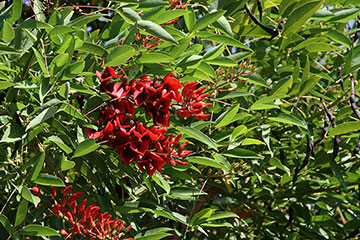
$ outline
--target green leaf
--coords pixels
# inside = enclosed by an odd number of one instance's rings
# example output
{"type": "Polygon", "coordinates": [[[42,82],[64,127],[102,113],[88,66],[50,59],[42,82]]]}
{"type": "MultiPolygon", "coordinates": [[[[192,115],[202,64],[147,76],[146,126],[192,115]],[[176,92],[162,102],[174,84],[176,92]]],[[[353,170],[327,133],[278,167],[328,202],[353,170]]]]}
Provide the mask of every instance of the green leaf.
{"type": "Polygon", "coordinates": [[[85,67],[85,61],[79,61],[71,64],[65,69],[65,76],[68,78],[72,78],[76,77],[82,73],[85,67]]]}
{"type": "Polygon", "coordinates": [[[27,136],[26,135],[24,128],[15,123],[11,123],[11,125],[7,127],[0,141],[0,143],[9,143],[18,141],[23,139],[27,136]]]}
{"type": "Polygon", "coordinates": [[[123,46],[119,46],[113,49],[107,57],[105,62],[105,66],[118,66],[125,63],[130,58],[135,54],[135,50],[131,47],[130,46],[122,45],[123,46]]]}
{"type": "Polygon", "coordinates": [[[255,94],[249,92],[237,91],[236,90],[234,91],[227,92],[221,93],[220,93],[216,99],[220,100],[229,99],[245,96],[250,96],[255,94]]]}
{"type": "Polygon", "coordinates": [[[249,79],[248,78],[247,82],[254,83],[254,84],[268,88],[269,88],[269,87],[266,81],[259,75],[255,73],[253,74],[248,75],[249,79]]]}
{"type": "Polygon", "coordinates": [[[89,138],[79,144],[75,150],[73,157],[74,158],[79,157],[85,155],[94,151],[101,146],[95,142],[95,139],[91,138],[89,138]]]}
{"type": "Polygon", "coordinates": [[[17,206],[17,210],[16,214],[14,227],[15,227],[22,223],[26,216],[28,208],[28,201],[23,198],[22,198],[18,207],[17,206]]]}
{"type": "Polygon", "coordinates": [[[276,117],[270,117],[268,118],[269,120],[283,123],[291,125],[295,125],[301,127],[305,129],[307,129],[307,125],[305,121],[300,120],[294,116],[293,115],[285,114],[281,113],[283,114],[280,114],[276,117]]]}
{"type": "Polygon", "coordinates": [[[232,212],[222,211],[218,211],[214,213],[206,220],[208,221],[212,221],[221,219],[230,218],[238,218],[238,215],[232,212]]]}
{"type": "Polygon", "coordinates": [[[217,57],[221,54],[223,53],[225,47],[223,43],[222,43],[218,45],[213,47],[204,54],[204,59],[209,60],[215,59],[217,57]]]}
{"type": "Polygon", "coordinates": [[[347,133],[354,132],[360,129],[360,121],[350,121],[352,122],[348,122],[337,125],[335,128],[331,129],[330,128],[329,137],[332,137],[338,135],[342,135],[347,133]]]}
{"type": "Polygon", "coordinates": [[[59,147],[67,154],[70,154],[72,151],[72,149],[65,144],[62,139],[57,136],[51,136],[47,139],[52,142],[53,142],[59,147]]]}
{"type": "Polygon", "coordinates": [[[58,55],[53,59],[52,63],[54,63],[57,67],[61,67],[65,65],[68,61],[69,57],[69,54],[67,53],[62,53],[58,55]]]}
{"type": "Polygon", "coordinates": [[[58,177],[44,173],[40,173],[38,177],[33,181],[36,185],[37,184],[45,186],[50,186],[65,187],[65,185],[62,180],[58,177]]]}
{"type": "Polygon", "coordinates": [[[330,166],[332,170],[335,174],[338,179],[344,188],[346,192],[347,190],[347,185],[343,177],[343,175],[340,168],[337,164],[333,158],[328,156],[328,161],[329,159],[330,166]]]}
{"type": "Polygon", "coordinates": [[[315,42],[317,43],[312,43],[307,45],[305,49],[310,52],[320,52],[337,51],[343,51],[344,49],[335,45],[330,44],[322,42],[315,42]]]}
{"type": "Polygon", "coordinates": [[[298,8],[294,11],[291,14],[288,18],[284,26],[283,33],[283,35],[288,36],[292,33],[296,33],[301,26],[318,10],[321,6],[322,5],[322,1],[314,1],[306,4],[298,8]]]}
{"type": "Polygon", "coordinates": [[[159,186],[165,190],[168,195],[169,193],[171,188],[169,184],[160,174],[157,173],[153,175],[152,178],[159,186]]]}
{"type": "Polygon", "coordinates": [[[32,47],[32,49],[34,53],[37,60],[37,62],[39,65],[41,69],[45,76],[48,76],[47,70],[46,68],[44,59],[41,53],[39,53],[36,49],[32,47]]]}
{"type": "Polygon", "coordinates": [[[302,84],[300,88],[300,93],[297,95],[302,96],[306,94],[306,93],[312,89],[313,89],[314,86],[318,83],[321,78],[317,76],[313,76],[315,77],[311,77],[304,82],[302,84]]]}
{"type": "Polygon", "coordinates": [[[186,160],[190,162],[200,164],[206,166],[213,167],[225,170],[230,170],[228,167],[223,164],[223,163],[211,158],[198,156],[190,156],[192,157],[187,157],[186,160]]]}
{"type": "Polygon", "coordinates": [[[29,188],[27,186],[23,186],[21,192],[21,196],[28,201],[32,203],[36,206],[41,202],[39,201],[41,201],[39,197],[35,196],[31,193],[29,188]]]}
{"type": "Polygon", "coordinates": [[[37,116],[32,120],[30,122],[27,126],[25,130],[26,131],[27,131],[32,128],[46,121],[47,120],[59,111],[59,109],[50,107],[51,108],[48,108],[43,111],[37,116]]]}
{"type": "Polygon", "coordinates": [[[171,62],[172,60],[173,59],[169,56],[163,53],[151,52],[147,53],[144,53],[140,56],[138,60],[140,64],[149,63],[156,63],[171,62]]]}
{"type": "Polygon", "coordinates": [[[345,9],[340,9],[334,13],[334,17],[333,17],[328,21],[343,23],[349,22],[348,21],[353,19],[359,13],[360,9],[358,8],[348,8],[350,9],[343,8],[345,9]]]}
{"type": "Polygon", "coordinates": [[[11,17],[7,20],[9,23],[13,23],[18,20],[21,16],[22,12],[23,0],[13,0],[12,7],[12,12],[11,17]]]}
{"type": "Polygon", "coordinates": [[[225,44],[237,47],[251,51],[252,51],[251,49],[244,44],[237,40],[229,36],[225,35],[219,35],[205,31],[201,31],[197,33],[196,32],[196,36],[203,38],[207,40],[225,44]]]}
{"type": "Polygon", "coordinates": [[[253,145],[265,145],[265,143],[257,139],[249,138],[245,138],[241,143],[242,146],[253,145]]]}
{"type": "Polygon", "coordinates": [[[171,35],[165,30],[162,27],[151,21],[145,20],[139,20],[138,23],[139,27],[140,27],[147,32],[159,38],[173,43],[178,44],[178,42],[174,39],[172,35],[171,35]]]}
{"type": "Polygon", "coordinates": [[[330,30],[324,35],[327,37],[341,44],[342,44],[348,48],[351,48],[352,43],[350,39],[348,37],[341,33],[335,30],[330,30]]]}
{"type": "Polygon", "coordinates": [[[205,134],[194,128],[188,127],[182,127],[178,126],[180,127],[176,127],[179,131],[187,135],[187,136],[195,139],[202,142],[212,148],[218,151],[218,150],[214,142],[207,136],[205,134]]]}
{"type": "Polygon", "coordinates": [[[193,29],[194,24],[196,20],[195,13],[194,9],[193,8],[189,8],[188,10],[188,14],[184,15],[184,18],[186,26],[189,32],[191,32],[193,29]]]}
{"type": "Polygon", "coordinates": [[[6,230],[9,234],[10,236],[14,236],[14,232],[13,227],[6,216],[4,214],[0,214],[0,221],[6,230]]]}
{"type": "Polygon", "coordinates": [[[244,125],[239,125],[241,126],[237,126],[233,131],[231,137],[232,140],[235,140],[240,136],[247,133],[248,130],[246,126],[244,125]]]}
{"type": "Polygon", "coordinates": [[[104,57],[108,54],[107,50],[101,46],[92,43],[86,42],[85,42],[81,45],[82,46],[75,49],[82,52],[84,52],[99,56],[104,57]]]}
{"type": "Polygon", "coordinates": [[[61,171],[66,171],[71,169],[75,167],[76,165],[77,164],[73,161],[71,161],[67,160],[65,156],[63,156],[60,162],[60,167],[61,171]]]}
{"type": "MultiPolygon", "coordinates": [[[[13,29],[11,24],[8,22],[3,20],[2,27],[0,30],[0,39],[4,40],[3,41],[8,43],[9,42],[13,40],[15,36],[15,33],[13,29]]],[[[1,23],[0,26],[1,28],[1,23]]]]}
{"type": "Polygon", "coordinates": [[[56,236],[60,237],[60,234],[55,230],[49,227],[44,226],[37,224],[30,224],[21,230],[19,233],[23,235],[30,236],[56,236]]]}
{"type": "Polygon", "coordinates": [[[189,200],[193,200],[197,197],[195,196],[203,195],[207,195],[207,193],[198,189],[187,187],[173,187],[168,195],[168,196],[176,199],[189,200]]]}
{"type": "Polygon", "coordinates": [[[207,209],[204,209],[195,214],[191,219],[190,224],[192,226],[196,226],[207,221],[208,218],[210,217],[214,210],[210,208],[205,208],[207,209]]]}
{"type": "Polygon", "coordinates": [[[56,25],[58,26],[56,26],[50,30],[49,35],[52,38],[57,36],[60,35],[72,32],[74,32],[74,29],[72,27],[68,26],[56,25]]]}
{"type": "MultiPolygon", "coordinates": [[[[219,24],[226,33],[232,36],[233,34],[233,32],[230,24],[226,18],[225,16],[220,16],[222,17],[218,18],[216,22],[219,24]]],[[[214,25],[215,27],[215,24],[214,25]]]]}
{"type": "Polygon", "coordinates": [[[35,29],[33,28],[40,29],[50,29],[53,27],[50,24],[33,19],[28,19],[30,20],[25,21],[20,24],[20,28],[31,29],[35,29]]]}
{"type": "Polygon", "coordinates": [[[136,22],[142,20],[138,13],[133,10],[133,9],[125,7],[119,9],[121,14],[133,21],[136,22]]]}
{"type": "Polygon", "coordinates": [[[232,66],[236,66],[238,65],[235,61],[230,58],[221,56],[219,56],[213,59],[206,59],[205,62],[212,65],[223,66],[227,66],[231,67],[232,66]]]}
{"type": "Polygon", "coordinates": [[[166,22],[170,21],[176,18],[178,18],[184,15],[185,14],[187,14],[187,12],[181,9],[176,9],[172,10],[168,10],[162,13],[156,18],[155,22],[158,24],[162,24],[166,22]]]}
{"type": "Polygon", "coordinates": [[[263,158],[256,153],[252,151],[245,149],[240,148],[236,148],[224,152],[223,155],[226,156],[233,158],[250,159],[260,159],[263,158]]]}
{"type": "Polygon", "coordinates": [[[223,16],[226,11],[220,10],[222,11],[216,11],[208,14],[202,17],[196,21],[192,30],[193,31],[197,31],[201,30],[219,19],[222,15],[223,16]]]}
{"type": "Polygon", "coordinates": [[[68,23],[69,26],[76,27],[82,27],[87,24],[93,21],[102,17],[107,16],[106,14],[92,14],[90,15],[83,15],[79,17],[76,18],[68,23]]]}
{"type": "Polygon", "coordinates": [[[166,232],[171,231],[174,229],[163,227],[159,227],[161,228],[157,228],[149,230],[144,233],[140,233],[135,236],[134,239],[135,240],[157,240],[162,239],[169,236],[172,236],[172,234],[166,232]]]}
{"type": "Polygon", "coordinates": [[[45,158],[45,152],[41,152],[38,156],[38,159],[36,163],[33,168],[29,174],[31,182],[32,181],[33,181],[39,176],[40,172],[42,169],[44,164],[45,158]]]}
{"type": "Polygon", "coordinates": [[[216,126],[215,124],[214,128],[220,128],[227,125],[232,122],[233,119],[237,113],[239,109],[239,104],[236,104],[220,115],[216,120],[216,126]]]}

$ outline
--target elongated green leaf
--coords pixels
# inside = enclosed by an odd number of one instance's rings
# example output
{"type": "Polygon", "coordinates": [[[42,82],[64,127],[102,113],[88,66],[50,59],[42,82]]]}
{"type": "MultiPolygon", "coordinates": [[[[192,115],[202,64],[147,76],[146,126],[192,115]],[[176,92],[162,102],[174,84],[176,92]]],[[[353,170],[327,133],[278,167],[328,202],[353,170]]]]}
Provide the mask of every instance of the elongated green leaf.
{"type": "Polygon", "coordinates": [[[357,15],[359,15],[358,14],[360,10],[359,8],[352,8],[346,9],[346,8],[335,12],[334,15],[329,21],[331,21],[343,23],[347,22],[357,15]]]}
{"type": "Polygon", "coordinates": [[[343,175],[340,168],[337,164],[335,160],[335,159],[331,158],[333,157],[328,156],[329,161],[330,165],[330,166],[332,170],[335,174],[339,181],[342,185],[344,188],[346,192],[347,190],[347,185],[343,177],[343,175]]]}
{"type": "Polygon", "coordinates": [[[191,226],[195,226],[200,224],[206,221],[210,217],[214,210],[210,208],[205,208],[207,209],[204,209],[195,214],[191,219],[190,224],[191,226]]]}
{"type": "Polygon", "coordinates": [[[221,56],[219,56],[213,59],[206,59],[205,62],[212,65],[225,66],[236,66],[238,65],[235,61],[230,58],[221,56]]]}
{"type": "Polygon", "coordinates": [[[145,53],[141,55],[139,59],[138,58],[139,63],[156,63],[169,62],[173,59],[171,57],[167,55],[162,53],[151,52],[149,53],[145,53]]]}
{"type": "Polygon", "coordinates": [[[104,14],[92,14],[90,15],[84,15],[76,18],[68,23],[69,26],[77,27],[81,27],[97,19],[108,15],[104,14]]]}
{"type": "Polygon", "coordinates": [[[67,153],[65,154],[70,154],[72,151],[72,149],[65,144],[62,139],[57,136],[50,136],[48,139],[48,140],[53,142],[58,146],[65,152],[67,153]]]}
{"type": "Polygon", "coordinates": [[[23,1],[21,0],[13,0],[12,3],[12,12],[11,17],[7,20],[9,23],[13,23],[18,20],[21,16],[22,12],[23,1]]]}
{"type": "Polygon", "coordinates": [[[335,135],[340,135],[356,131],[360,129],[360,121],[350,121],[352,122],[348,122],[337,125],[335,128],[331,129],[330,128],[329,137],[337,136],[335,135]]]}
{"type": "Polygon", "coordinates": [[[159,174],[154,174],[152,177],[152,178],[159,186],[165,190],[168,195],[169,193],[171,188],[168,182],[159,174]]]}
{"type": "Polygon", "coordinates": [[[22,22],[20,25],[21,28],[27,28],[31,29],[35,28],[40,29],[50,29],[53,27],[50,24],[33,19],[29,19],[29,20],[22,22]]]}
{"type": "Polygon", "coordinates": [[[104,57],[105,56],[108,54],[107,50],[101,46],[92,43],[86,42],[84,42],[81,47],[76,48],[76,50],[83,52],[84,52],[104,57]]]}
{"type": "Polygon", "coordinates": [[[32,128],[46,121],[47,120],[59,111],[59,109],[50,107],[51,108],[48,108],[43,111],[37,116],[32,120],[30,122],[27,126],[25,130],[26,131],[27,131],[32,128]]]}
{"type": "Polygon", "coordinates": [[[205,53],[204,58],[204,59],[209,60],[215,59],[217,57],[224,51],[224,47],[225,47],[223,43],[222,43],[218,45],[214,47],[213,47],[205,53]]]}
{"type": "Polygon", "coordinates": [[[201,30],[219,19],[225,12],[226,11],[216,11],[211,13],[210,13],[202,17],[196,21],[192,30],[193,31],[197,31],[201,30]]]}
{"type": "Polygon", "coordinates": [[[336,51],[340,51],[344,50],[340,47],[330,44],[322,42],[318,42],[316,43],[312,43],[308,45],[307,45],[305,49],[310,52],[321,52],[336,51]]]}
{"type": "Polygon", "coordinates": [[[17,210],[16,214],[14,227],[15,227],[22,223],[22,222],[25,218],[27,213],[28,207],[28,201],[26,199],[22,198],[18,207],[17,210]]]}
{"type": "Polygon", "coordinates": [[[163,227],[159,228],[157,228],[149,230],[143,233],[140,233],[135,236],[134,240],[159,240],[172,235],[171,233],[166,233],[168,232],[173,230],[174,229],[163,227]]]}
{"type": "Polygon", "coordinates": [[[65,185],[62,180],[58,177],[44,173],[40,173],[39,175],[33,182],[40,185],[47,186],[52,186],[65,187],[65,185]]]}
{"type": "Polygon", "coordinates": [[[169,10],[164,12],[157,17],[155,21],[158,24],[162,24],[166,22],[170,21],[176,18],[178,18],[184,15],[185,14],[187,14],[187,12],[181,9],[177,9],[173,10],[169,10]]]}
{"type": "Polygon", "coordinates": [[[289,35],[296,32],[321,6],[322,5],[322,1],[314,1],[306,4],[298,8],[294,11],[291,14],[288,18],[284,26],[283,33],[283,34],[288,36],[289,35]]]}
{"type": "Polygon", "coordinates": [[[252,51],[251,49],[244,44],[237,40],[229,36],[225,35],[219,35],[212,33],[204,31],[199,31],[201,32],[196,33],[196,35],[205,39],[208,40],[229,45],[252,51]]]}
{"type": "Polygon", "coordinates": [[[281,113],[283,114],[280,114],[276,117],[270,117],[268,118],[269,120],[283,123],[287,124],[294,125],[307,129],[307,124],[301,120],[300,120],[292,115],[281,113]]]}
{"type": "MultiPolygon", "coordinates": [[[[225,16],[221,16],[221,17],[217,19],[216,23],[218,23],[223,30],[228,34],[232,36],[233,34],[233,32],[230,24],[226,18],[225,16]]],[[[215,24],[214,25],[215,27],[215,24]]]]}
{"type": "Polygon", "coordinates": [[[19,233],[23,235],[30,236],[56,236],[60,237],[60,234],[55,230],[49,227],[44,226],[37,224],[30,224],[21,230],[19,233]]]}
{"type": "Polygon", "coordinates": [[[299,96],[303,96],[304,95],[309,91],[318,83],[321,78],[317,76],[313,76],[315,77],[311,77],[304,82],[303,83],[301,86],[299,92],[300,90],[299,96]]]}
{"type": "Polygon", "coordinates": [[[238,218],[238,215],[232,212],[222,211],[218,211],[214,213],[206,220],[210,221],[219,220],[219,219],[234,218],[238,218]]]}
{"type": "Polygon", "coordinates": [[[79,144],[75,150],[73,157],[73,158],[82,156],[94,151],[98,148],[99,148],[99,144],[96,143],[94,139],[90,138],[89,138],[79,144]]]}
{"type": "Polygon", "coordinates": [[[220,128],[227,125],[232,122],[232,120],[238,112],[239,106],[240,105],[236,104],[227,110],[227,111],[220,115],[216,121],[216,125],[213,127],[217,128],[220,128]]]}
{"type": "Polygon", "coordinates": [[[213,167],[226,170],[231,170],[228,167],[223,164],[223,163],[211,158],[198,156],[190,156],[192,157],[187,157],[186,160],[190,162],[199,164],[211,167],[213,167]]]}
{"type": "Polygon", "coordinates": [[[151,21],[145,20],[139,20],[138,23],[139,27],[140,27],[147,32],[159,38],[173,43],[178,44],[176,40],[174,39],[172,35],[171,35],[165,30],[162,27],[151,21]]]}
{"type": "Polygon", "coordinates": [[[44,74],[45,75],[47,76],[48,75],[47,72],[47,67],[46,69],[44,58],[41,53],[40,53],[34,48],[32,48],[32,49],[34,53],[38,63],[41,69],[44,74]]]}
{"type": "Polygon", "coordinates": [[[229,150],[224,152],[223,155],[226,156],[234,158],[252,159],[259,159],[263,158],[256,153],[252,151],[246,149],[238,148],[234,148],[236,149],[229,150]]]}
{"type": "Polygon", "coordinates": [[[75,31],[74,30],[72,27],[68,26],[56,25],[58,26],[56,26],[52,29],[50,30],[49,35],[51,37],[53,37],[64,34],[71,32],[75,31]]]}
{"type": "Polygon", "coordinates": [[[34,165],[33,169],[29,174],[31,182],[32,181],[36,179],[39,175],[41,170],[42,170],[44,164],[45,158],[45,152],[42,152],[38,157],[38,158],[35,165],[34,165]]]}
{"type": "Polygon", "coordinates": [[[8,219],[4,214],[0,214],[0,221],[1,223],[9,234],[11,235],[9,236],[14,236],[14,232],[13,227],[8,219]]]}
{"type": "Polygon", "coordinates": [[[124,45],[123,46],[119,46],[112,50],[108,56],[107,57],[105,62],[105,66],[118,66],[125,63],[125,62],[135,54],[135,50],[132,47],[124,45]]]}
{"type": "Polygon", "coordinates": [[[347,47],[350,48],[352,43],[350,39],[346,36],[338,31],[334,30],[330,30],[324,35],[337,42],[341,44],[342,44],[347,47]]]}
{"type": "Polygon", "coordinates": [[[239,125],[241,126],[237,126],[233,131],[231,137],[232,140],[234,140],[240,136],[247,133],[248,130],[246,126],[244,125],[239,125]]]}
{"type": "Polygon", "coordinates": [[[131,20],[135,22],[140,21],[138,20],[142,20],[138,13],[134,11],[134,10],[130,8],[124,7],[125,8],[120,8],[120,13],[131,20]]]}
{"type": "Polygon", "coordinates": [[[176,127],[179,131],[187,135],[187,136],[195,139],[202,142],[212,148],[216,150],[216,151],[218,150],[214,142],[207,136],[205,134],[194,128],[188,127],[176,127]]]}

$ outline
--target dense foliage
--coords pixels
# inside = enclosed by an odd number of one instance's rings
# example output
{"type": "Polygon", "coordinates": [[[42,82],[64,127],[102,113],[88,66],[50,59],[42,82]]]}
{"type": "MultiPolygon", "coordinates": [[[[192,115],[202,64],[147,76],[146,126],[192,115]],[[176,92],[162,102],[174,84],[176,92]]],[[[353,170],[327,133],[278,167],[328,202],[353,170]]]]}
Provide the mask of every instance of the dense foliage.
{"type": "Polygon", "coordinates": [[[357,108],[358,102],[360,51],[358,44],[360,22],[358,0],[253,0],[166,1],[162,0],[89,1],[63,0],[0,1],[0,239],[9,239],[168,239],[356,239],[360,232],[360,200],[359,150],[360,112],[357,108]]]}

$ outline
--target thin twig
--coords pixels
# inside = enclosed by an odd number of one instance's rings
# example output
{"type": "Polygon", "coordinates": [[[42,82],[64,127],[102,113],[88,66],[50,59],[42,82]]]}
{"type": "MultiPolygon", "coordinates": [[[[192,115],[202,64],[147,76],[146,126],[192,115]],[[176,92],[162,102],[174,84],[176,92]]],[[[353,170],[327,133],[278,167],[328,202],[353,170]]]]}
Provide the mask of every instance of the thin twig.
{"type": "Polygon", "coordinates": [[[16,189],[17,188],[15,188],[8,198],[5,204],[2,209],[1,208],[0,215],[1,215],[4,210],[5,209],[13,194],[15,193],[16,189]]]}

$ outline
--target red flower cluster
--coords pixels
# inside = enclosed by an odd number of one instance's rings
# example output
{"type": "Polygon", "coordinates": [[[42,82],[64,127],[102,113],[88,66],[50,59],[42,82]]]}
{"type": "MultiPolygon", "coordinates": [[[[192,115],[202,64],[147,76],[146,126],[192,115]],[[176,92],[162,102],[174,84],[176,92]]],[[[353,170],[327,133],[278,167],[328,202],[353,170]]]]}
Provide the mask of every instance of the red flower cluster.
{"type": "Polygon", "coordinates": [[[182,94],[184,103],[181,110],[178,110],[178,114],[183,117],[188,117],[193,116],[197,119],[199,120],[203,120],[209,117],[211,115],[209,114],[204,114],[203,111],[204,108],[207,108],[213,104],[209,103],[206,103],[202,102],[203,99],[209,96],[209,93],[203,93],[203,92],[206,88],[205,86],[198,88],[200,89],[195,90],[197,83],[198,82],[187,82],[184,87],[182,91],[182,94]]]}
{"type": "MultiPolygon", "coordinates": [[[[111,221],[112,215],[105,213],[99,213],[99,207],[94,204],[87,207],[86,206],[87,199],[83,200],[79,208],[76,199],[84,194],[83,192],[79,192],[69,195],[70,190],[72,189],[72,185],[60,190],[62,196],[60,204],[55,202],[51,211],[58,217],[66,220],[66,221],[73,226],[69,229],[69,234],[64,228],[60,232],[65,238],[70,239],[73,237],[78,240],[80,236],[90,240],[111,239],[120,239],[131,229],[131,225],[130,225],[124,229],[126,223],[117,218],[111,221]]],[[[52,196],[54,200],[57,195],[56,187],[52,187],[52,196]]],[[[133,240],[133,238],[126,238],[125,240],[133,240]]]]}
{"type": "Polygon", "coordinates": [[[103,73],[97,71],[97,75],[101,82],[100,90],[106,92],[113,97],[100,111],[97,123],[98,131],[88,130],[88,136],[105,142],[110,146],[117,149],[125,164],[127,165],[133,162],[137,162],[139,167],[142,172],[146,171],[151,177],[156,170],[160,171],[165,161],[173,165],[181,164],[179,165],[189,164],[179,160],[178,157],[185,157],[191,153],[191,151],[182,151],[188,142],[181,144],[178,151],[174,149],[179,143],[182,133],[175,137],[171,134],[166,137],[167,129],[170,123],[170,108],[173,102],[181,103],[182,108],[178,112],[180,116],[187,117],[194,116],[198,119],[204,119],[210,116],[201,111],[210,105],[201,101],[209,94],[202,94],[205,88],[203,87],[195,91],[196,82],[191,82],[186,84],[182,92],[183,97],[179,91],[182,87],[180,80],[173,77],[172,72],[165,76],[159,84],[156,77],[151,80],[147,75],[137,79],[128,82],[126,76],[122,82],[113,82],[112,79],[122,77],[121,75],[117,75],[112,68],[107,67],[103,73]],[[136,114],[135,107],[141,107],[152,116],[154,125],[149,127],[147,123],[141,123],[141,117],[136,118],[136,114]]]}

